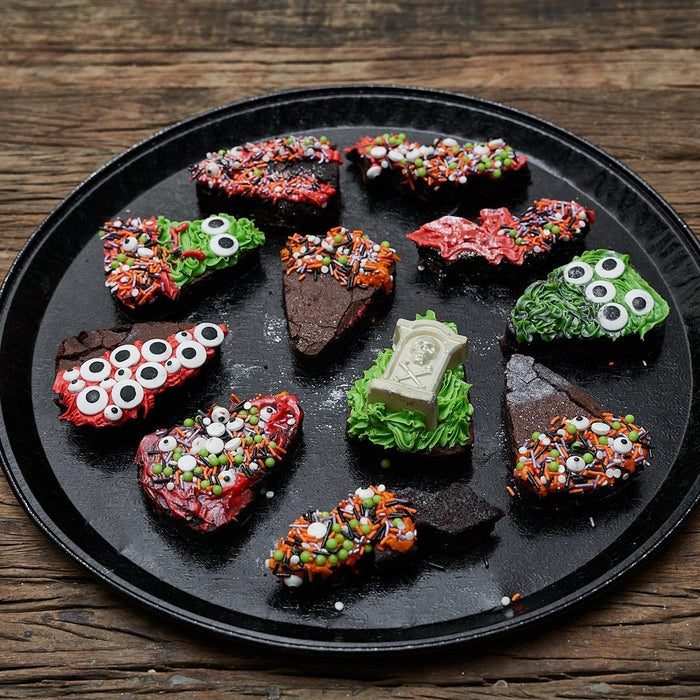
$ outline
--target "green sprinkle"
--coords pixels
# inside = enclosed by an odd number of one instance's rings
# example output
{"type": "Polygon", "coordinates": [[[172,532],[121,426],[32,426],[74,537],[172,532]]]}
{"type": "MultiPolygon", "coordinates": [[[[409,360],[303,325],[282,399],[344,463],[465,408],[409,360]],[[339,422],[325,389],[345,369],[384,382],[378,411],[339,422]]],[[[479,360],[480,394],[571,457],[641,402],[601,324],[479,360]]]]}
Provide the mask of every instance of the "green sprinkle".
{"type": "Polygon", "coordinates": [[[330,565],[334,565],[338,563],[339,559],[338,555],[334,554],[330,554],[328,557],[328,562],[330,565]]]}
{"type": "Polygon", "coordinates": [[[523,244],[523,240],[521,237],[517,237],[515,240],[516,245],[521,245],[523,244]]]}
{"type": "Polygon", "coordinates": [[[322,264],[325,266],[327,266],[331,264],[331,258],[327,256],[322,259],[322,264]]]}
{"type": "Polygon", "coordinates": [[[572,423],[568,423],[565,428],[567,433],[571,435],[573,435],[577,433],[577,429],[575,425],[572,423]]]}
{"type": "Polygon", "coordinates": [[[119,267],[119,262],[116,260],[114,260],[110,263],[110,267],[111,269],[115,269],[119,267]]]}
{"type": "Polygon", "coordinates": [[[478,172],[482,172],[486,170],[486,167],[484,163],[482,162],[478,164],[476,169],[477,169],[478,172]]]}
{"type": "Polygon", "coordinates": [[[343,235],[339,234],[336,234],[334,237],[334,241],[337,245],[338,244],[342,243],[344,239],[343,235]]]}
{"type": "Polygon", "coordinates": [[[598,440],[600,445],[608,445],[608,440],[607,436],[599,436],[598,440]]]}
{"type": "Polygon", "coordinates": [[[245,441],[246,445],[252,445],[254,441],[253,436],[249,435],[247,437],[246,435],[245,441]]]}
{"type": "Polygon", "coordinates": [[[343,550],[348,551],[352,550],[354,547],[354,543],[351,539],[347,539],[343,541],[342,546],[343,550]]]}
{"type": "Polygon", "coordinates": [[[212,493],[217,496],[221,495],[223,491],[223,488],[219,485],[214,485],[212,488],[212,493]]]}
{"type": "Polygon", "coordinates": [[[206,448],[202,448],[198,451],[197,455],[204,458],[208,457],[209,453],[209,452],[206,448]]]}
{"type": "Polygon", "coordinates": [[[380,503],[382,499],[381,495],[377,494],[375,494],[372,496],[372,500],[375,505],[380,503]]]}
{"type": "Polygon", "coordinates": [[[556,235],[560,233],[560,227],[557,225],[552,225],[551,230],[552,234],[556,235]]]}
{"type": "Polygon", "coordinates": [[[367,544],[364,549],[365,553],[369,554],[370,553],[373,551],[373,548],[371,544],[367,544]]]}
{"type": "Polygon", "coordinates": [[[512,164],[512,160],[509,158],[505,158],[503,161],[503,166],[507,168],[511,166],[512,164]]]}
{"type": "Polygon", "coordinates": [[[353,530],[357,528],[358,524],[359,524],[357,519],[353,518],[348,521],[348,523],[349,527],[353,530]]]}
{"type": "Polygon", "coordinates": [[[548,454],[551,457],[557,458],[559,455],[559,451],[555,449],[551,449],[548,454]]]}
{"type": "Polygon", "coordinates": [[[416,160],[415,158],[414,164],[416,168],[420,168],[422,167],[424,163],[423,159],[419,158],[417,158],[416,160]]]}
{"type": "Polygon", "coordinates": [[[639,439],[639,435],[638,431],[633,430],[629,432],[628,436],[631,441],[636,441],[639,439]]]}
{"type": "Polygon", "coordinates": [[[540,432],[536,431],[532,433],[532,440],[537,440],[540,438],[541,434],[540,432]]]}
{"type": "Polygon", "coordinates": [[[224,465],[228,464],[228,456],[225,454],[220,454],[218,457],[218,464],[223,466],[224,465]]]}
{"type": "Polygon", "coordinates": [[[200,488],[204,489],[208,489],[210,485],[210,482],[207,480],[202,480],[200,483],[200,488]]]}
{"type": "Polygon", "coordinates": [[[194,479],[193,474],[191,471],[187,471],[182,473],[182,480],[186,482],[190,482],[194,479]]]}
{"type": "Polygon", "coordinates": [[[218,455],[211,454],[207,458],[208,463],[212,466],[217,466],[219,463],[218,459],[218,455]]]}
{"type": "Polygon", "coordinates": [[[341,532],[342,528],[340,524],[336,522],[334,522],[331,527],[331,531],[336,534],[341,532]]]}
{"type": "Polygon", "coordinates": [[[194,421],[192,418],[188,418],[183,421],[183,426],[186,427],[193,427],[194,425],[194,421]]]}
{"type": "Polygon", "coordinates": [[[348,558],[349,554],[347,550],[346,549],[342,549],[337,552],[337,556],[340,561],[342,561],[348,558]]]}
{"type": "Polygon", "coordinates": [[[391,461],[387,458],[383,458],[380,462],[380,467],[384,469],[388,469],[391,465],[391,461]]]}
{"type": "Polygon", "coordinates": [[[456,170],[458,166],[457,162],[455,161],[453,161],[449,163],[449,169],[452,170],[456,170]]]}
{"type": "Polygon", "coordinates": [[[258,424],[259,423],[259,419],[258,417],[253,415],[248,418],[248,423],[253,426],[258,424]]]}
{"type": "Polygon", "coordinates": [[[252,406],[249,411],[249,412],[251,415],[255,415],[259,413],[259,409],[255,406],[252,406]]]}
{"type": "Polygon", "coordinates": [[[583,461],[587,464],[591,464],[594,460],[594,456],[589,452],[585,452],[582,456],[583,461]]]}
{"type": "Polygon", "coordinates": [[[242,464],[245,460],[244,455],[240,454],[236,454],[234,458],[234,462],[237,466],[238,465],[242,464]]]}
{"type": "Polygon", "coordinates": [[[196,466],[193,471],[195,474],[199,475],[203,473],[203,468],[200,466],[196,466]]]}
{"type": "Polygon", "coordinates": [[[618,421],[613,421],[611,425],[611,427],[615,430],[619,430],[621,427],[621,423],[618,421]]]}
{"type": "Polygon", "coordinates": [[[559,464],[556,462],[551,462],[548,467],[550,472],[558,472],[559,470],[559,464]]]}
{"type": "Polygon", "coordinates": [[[159,474],[163,471],[163,467],[162,464],[158,463],[153,465],[151,470],[153,474],[159,474]]]}
{"type": "Polygon", "coordinates": [[[173,473],[173,468],[170,466],[166,466],[163,470],[163,475],[167,477],[171,476],[173,473]]]}
{"type": "Polygon", "coordinates": [[[400,527],[403,522],[402,519],[397,517],[398,518],[394,518],[393,521],[394,526],[399,527],[400,527]]]}
{"type": "Polygon", "coordinates": [[[391,246],[390,242],[386,240],[383,240],[380,245],[385,248],[390,248],[391,246]]]}
{"type": "Polygon", "coordinates": [[[370,524],[362,524],[361,529],[362,533],[366,535],[370,533],[372,530],[372,528],[370,524]]]}
{"type": "Polygon", "coordinates": [[[275,466],[276,462],[276,461],[273,457],[269,457],[267,458],[266,458],[264,463],[266,468],[271,468],[275,466]]]}
{"type": "Polygon", "coordinates": [[[303,551],[299,556],[302,563],[307,563],[309,562],[311,558],[311,554],[307,551],[303,551]]]}
{"type": "Polygon", "coordinates": [[[416,175],[419,177],[425,177],[427,172],[426,169],[421,167],[416,170],[416,175]]]}
{"type": "Polygon", "coordinates": [[[362,504],[364,508],[369,509],[373,508],[375,504],[372,498],[365,498],[367,499],[363,499],[362,504]]]}
{"type": "Polygon", "coordinates": [[[325,565],[327,560],[325,555],[319,554],[315,557],[314,561],[316,565],[321,566],[325,565]]]}
{"type": "Polygon", "coordinates": [[[628,423],[634,423],[635,421],[635,416],[632,414],[627,414],[626,416],[625,414],[624,420],[628,423]]]}
{"type": "Polygon", "coordinates": [[[263,440],[263,436],[259,434],[256,434],[253,439],[253,441],[257,444],[261,443],[263,440]]]}
{"type": "Polygon", "coordinates": [[[494,179],[499,179],[502,175],[502,171],[499,169],[497,168],[493,170],[492,174],[491,174],[494,179]]]}
{"type": "Polygon", "coordinates": [[[340,255],[338,259],[338,263],[341,265],[346,265],[348,262],[348,257],[345,255],[340,255]]]}
{"type": "Polygon", "coordinates": [[[326,542],[326,548],[330,550],[332,550],[337,549],[339,545],[337,539],[333,538],[329,538],[326,542]]]}
{"type": "Polygon", "coordinates": [[[119,253],[116,257],[117,261],[121,262],[125,262],[127,258],[126,254],[122,253],[119,253]]]}
{"type": "Polygon", "coordinates": [[[278,562],[283,560],[284,558],[284,553],[283,551],[278,549],[273,554],[273,559],[278,562]]]}

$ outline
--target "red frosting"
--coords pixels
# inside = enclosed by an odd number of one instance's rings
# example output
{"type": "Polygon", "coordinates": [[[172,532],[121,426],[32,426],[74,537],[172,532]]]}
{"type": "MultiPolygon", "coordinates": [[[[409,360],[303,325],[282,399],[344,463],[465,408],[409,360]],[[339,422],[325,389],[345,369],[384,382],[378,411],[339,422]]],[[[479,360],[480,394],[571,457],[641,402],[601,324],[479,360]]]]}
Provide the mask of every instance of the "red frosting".
{"type": "Polygon", "coordinates": [[[157,396],[169,388],[179,386],[199,373],[201,367],[213,358],[219,343],[229,329],[223,324],[211,324],[207,323],[184,329],[164,340],[172,350],[171,356],[160,361],[149,361],[142,354],[143,342],[137,340],[127,347],[137,348],[133,355],[135,361],[127,366],[116,363],[112,359],[122,346],[89,359],[71,369],[57,372],[53,386],[53,390],[65,410],[59,417],[76,425],[87,425],[97,428],[120,425],[131,419],[146,416],[155,404],[157,396]],[[126,382],[131,384],[133,393],[144,393],[141,399],[134,407],[125,407],[124,400],[115,395],[115,391],[126,382]],[[177,358],[176,349],[186,341],[197,358],[198,366],[185,367],[177,358]],[[86,377],[84,368],[97,360],[103,360],[110,371],[103,379],[91,379],[86,377]],[[205,326],[220,329],[221,336],[205,345],[195,339],[195,330],[205,326]],[[148,364],[152,366],[150,374],[159,373],[161,378],[165,372],[164,382],[153,389],[143,385],[148,383],[148,379],[140,376],[139,369],[148,364]],[[88,395],[92,390],[95,401],[90,403],[88,395]],[[190,337],[177,337],[186,332],[190,337]]]}
{"type": "Polygon", "coordinates": [[[566,241],[582,234],[594,220],[594,212],[575,202],[539,199],[520,217],[514,215],[505,207],[494,209],[482,209],[479,215],[480,224],[455,216],[445,216],[424,225],[406,236],[420,247],[434,248],[444,260],[452,262],[463,256],[476,255],[495,265],[505,260],[516,265],[521,265],[528,254],[546,251],[558,240],[566,241]]]}
{"type": "Polygon", "coordinates": [[[235,451],[227,447],[219,454],[229,460],[223,465],[211,466],[203,452],[192,445],[195,439],[207,438],[207,427],[217,420],[212,418],[215,410],[221,411],[221,406],[213,405],[204,417],[198,415],[192,424],[177,426],[168,431],[163,429],[142,438],[135,460],[142,467],[139,480],[146,494],[159,508],[184,521],[192,528],[204,532],[210,532],[237,519],[241,512],[259,492],[259,483],[269,475],[271,468],[264,463],[271,456],[275,462],[280,461],[301,426],[303,413],[296,396],[284,392],[277,395],[261,396],[244,403],[234,396],[224,419],[227,428],[220,438],[227,445],[238,437],[245,447],[247,437],[259,436],[259,440],[245,449],[245,460],[240,465],[235,460],[235,451]],[[177,442],[184,455],[191,455],[197,459],[197,467],[186,479],[173,456],[173,450],[163,450],[161,440],[171,435],[177,442]],[[171,473],[167,474],[163,469],[169,464],[171,473]],[[263,409],[269,409],[263,420],[263,409]],[[251,416],[256,416],[257,420],[250,422],[251,416]],[[153,471],[157,464],[157,474],[153,471]]]}

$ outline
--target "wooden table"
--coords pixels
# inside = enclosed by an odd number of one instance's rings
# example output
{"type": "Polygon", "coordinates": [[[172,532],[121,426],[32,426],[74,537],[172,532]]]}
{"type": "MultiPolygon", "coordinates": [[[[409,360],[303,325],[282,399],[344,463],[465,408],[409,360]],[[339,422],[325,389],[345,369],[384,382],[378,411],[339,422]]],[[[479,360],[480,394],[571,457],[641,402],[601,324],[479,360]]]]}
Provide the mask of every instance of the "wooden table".
{"type": "MultiPolygon", "coordinates": [[[[539,2],[383,2],[376,0],[316,3],[260,0],[167,3],[163,0],[78,0],[54,3],[7,0],[0,4],[3,43],[0,55],[0,276],[5,274],[22,244],[46,215],[90,173],[137,141],[174,122],[225,103],[286,88],[343,83],[398,83],[454,90],[506,103],[561,125],[601,147],[646,179],[696,232],[700,232],[700,94],[699,3],[695,1],[539,2]]],[[[283,653],[202,639],[142,611],[90,579],[40,534],[22,511],[2,475],[0,487],[0,697],[172,693],[180,697],[207,697],[215,688],[232,696],[303,697],[512,697],[698,697],[700,689],[700,512],[691,518],[663,552],[619,586],[575,613],[521,638],[419,657],[357,662],[339,657],[303,661],[283,653]]]]}

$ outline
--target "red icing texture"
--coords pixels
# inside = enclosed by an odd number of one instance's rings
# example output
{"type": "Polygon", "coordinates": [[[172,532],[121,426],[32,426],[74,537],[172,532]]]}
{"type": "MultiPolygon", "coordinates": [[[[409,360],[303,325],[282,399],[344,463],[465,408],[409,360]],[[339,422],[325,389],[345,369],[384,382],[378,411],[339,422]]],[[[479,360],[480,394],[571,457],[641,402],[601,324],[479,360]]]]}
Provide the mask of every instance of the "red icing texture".
{"type": "MultiPolygon", "coordinates": [[[[104,389],[110,398],[105,408],[114,405],[111,392],[112,387],[104,387],[105,382],[118,382],[120,378],[115,376],[119,368],[110,361],[110,355],[119,350],[108,351],[98,357],[88,359],[68,372],[79,372],[80,367],[98,359],[103,359],[110,365],[111,371],[106,379],[99,381],[91,381],[81,375],[79,379],[83,384],[80,391],[72,392],[69,387],[72,381],[66,370],[58,371],[53,384],[53,391],[58,397],[59,402],[64,408],[64,412],[58,417],[79,426],[86,425],[96,428],[121,425],[129,420],[144,417],[151,411],[156,402],[156,397],[169,388],[178,387],[199,373],[202,366],[211,360],[216,353],[216,347],[206,347],[202,345],[206,353],[204,363],[198,367],[189,368],[182,366],[176,371],[167,373],[164,384],[152,390],[142,386],[143,398],[138,405],[132,408],[122,408],[120,417],[115,420],[108,419],[103,411],[90,415],[80,410],[78,405],[79,397],[91,388],[104,389]]],[[[139,368],[148,362],[140,352],[144,342],[136,341],[132,344],[139,350],[139,360],[129,367],[132,380],[135,376],[139,368]]],[[[175,349],[179,344],[174,333],[165,339],[173,349],[173,357],[175,349]]],[[[223,324],[217,325],[225,335],[229,329],[223,324]]],[[[183,330],[192,335],[196,326],[183,330]]]]}
{"type": "Polygon", "coordinates": [[[567,241],[582,234],[595,219],[594,212],[573,201],[569,202],[549,199],[539,199],[520,217],[514,215],[505,207],[494,209],[482,209],[479,216],[480,224],[455,216],[445,216],[426,224],[406,236],[420,247],[428,247],[436,249],[444,260],[454,262],[461,256],[476,255],[495,265],[505,260],[512,264],[521,265],[528,254],[548,251],[557,240],[567,241]]]}
{"type": "Polygon", "coordinates": [[[224,191],[229,196],[239,196],[307,203],[322,207],[337,193],[336,189],[307,172],[288,173],[284,167],[302,163],[342,163],[342,156],[327,140],[310,137],[299,137],[291,136],[237,146],[222,152],[211,152],[191,169],[191,179],[203,186],[224,191]]]}
{"type": "MultiPolygon", "coordinates": [[[[202,415],[195,419],[194,425],[181,425],[168,430],[160,430],[144,437],[139,446],[135,460],[141,468],[139,481],[146,494],[159,508],[201,532],[211,532],[235,520],[258,493],[259,483],[267,477],[271,468],[265,465],[265,459],[271,457],[277,462],[282,460],[289,446],[301,427],[303,413],[296,396],[284,392],[276,395],[260,396],[248,402],[250,408],[244,409],[243,404],[234,395],[228,410],[227,426],[240,417],[243,425],[235,429],[227,427],[220,439],[225,443],[239,437],[245,446],[246,437],[259,436],[259,441],[246,448],[244,464],[236,465],[234,451],[226,449],[222,453],[226,463],[212,466],[200,450],[191,448],[196,438],[208,438],[202,415]],[[178,467],[172,451],[166,452],[160,449],[161,439],[171,435],[186,454],[196,457],[199,472],[190,472],[192,479],[184,478],[185,472],[178,467]],[[169,464],[173,472],[167,476],[164,471],[152,472],[156,464],[160,469],[169,464]],[[272,414],[265,420],[260,419],[263,409],[270,408],[272,414]],[[250,421],[252,414],[258,417],[257,423],[250,421]],[[222,474],[228,475],[225,482],[222,474]]],[[[215,409],[220,410],[219,406],[213,404],[204,418],[212,419],[215,409]]]]}

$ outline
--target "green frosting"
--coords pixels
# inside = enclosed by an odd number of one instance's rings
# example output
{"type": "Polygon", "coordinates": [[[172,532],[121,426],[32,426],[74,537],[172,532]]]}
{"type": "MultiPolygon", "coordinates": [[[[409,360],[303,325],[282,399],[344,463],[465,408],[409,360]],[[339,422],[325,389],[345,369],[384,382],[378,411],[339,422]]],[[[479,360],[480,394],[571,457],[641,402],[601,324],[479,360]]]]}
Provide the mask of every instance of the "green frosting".
{"type": "MultiPolygon", "coordinates": [[[[573,258],[570,264],[555,269],[544,279],[531,284],[517,301],[510,315],[510,320],[518,342],[532,342],[535,337],[550,342],[560,334],[567,338],[612,339],[637,334],[643,339],[646,333],[663,321],[669,313],[668,303],[629,265],[629,256],[609,250],[601,249],[587,251],[573,258]],[[622,314],[627,314],[627,320],[621,328],[605,328],[601,316],[609,304],[617,304],[623,307],[622,314]],[[614,296],[604,302],[592,301],[586,296],[586,288],[600,282],[614,286],[614,296]],[[624,271],[614,278],[601,276],[596,269],[596,264],[609,258],[618,259],[624,264],[624,271]],[[567,280],[567,271],[577,263],[582,263],[592,271],[592,278],[584,284],[576,284],[567,280]],[[645,302],[646,306],[639,308],[645,302]]],[[[620,313],[618,308],[614,313],[620,313]]]]}
{"type": "MultiPolygon", "coordinates": [[[[473,410],[468,395],[471,385],[464,382],[464,369],[461,364],[446,372],[437,398],[438,414],[438,424],[435,430],[430,431],[426,429],[424,413],[417,411],[388,411],[383,403],[366,403],[369,381],[383,375],[393,353],[392,348],[380,352],[374,363],[353,386],[348,393],[350,412],[348,419],[348,433],[351,437],[368,440],[382,447],[407,452],[429,450],[437,446],[449,448],[469,442],[473,410]]],[[[425,315],[416,317],[435,319],[435,313],[429,310],[425,315]]],[[[446,323],[453,330],[457,332],[456,324],[446,323]]]]}
{"type": "MultiPolygon", "coordinates": [[[[209,270],[218,270],[236,265],[241,253],[253,250],[263,245],[265,241],[265,235],[247,218],[236,219],[226,214],[217,215],[230,223],[230,227],[224,233],[233,236],[238,242],[239,246],[237,252],[229,256],[218,255],[213,252],[210,245],[214,236],[202,231],[202,220],[197,220],[190,222],[181,222],[189,224],[179,235],[179,248],[183,251],[194,250],[201,251],[206,256],[202,260],[192,256],[179,256],[172,254],[169,259],[171,267],[171,276],[177,287],[181,287],[189,282],[194,278],[202,275],[209,270]]],[[[162,221],[165,226],[163,230],[169,232],[171,225],[176,227],[182,224],[175,222],[170,222],[161,216],[158,221],[160,226],[162,221]]],[[[170,237],[169,233],[165,236],[170,237]]]]}

